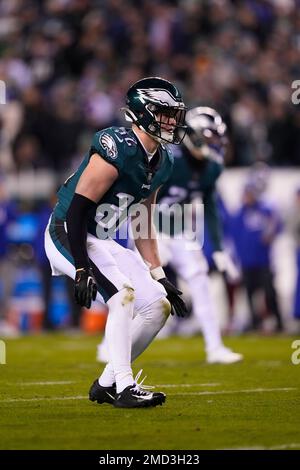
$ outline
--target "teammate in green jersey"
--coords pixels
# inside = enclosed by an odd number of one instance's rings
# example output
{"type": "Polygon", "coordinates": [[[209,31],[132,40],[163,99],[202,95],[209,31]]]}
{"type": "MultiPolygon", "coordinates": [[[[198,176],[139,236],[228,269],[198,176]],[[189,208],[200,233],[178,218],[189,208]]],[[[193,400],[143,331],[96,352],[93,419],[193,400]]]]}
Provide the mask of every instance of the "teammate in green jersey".
{"type": "Polygon", "coordinates": [[[165,394],[146,391],[133,377],[131,362],[143,352],[163,326],[170,312],[183,317],[187,310],[179,292],[167,279],[161,266],[157,248],[156,238],[152,224],[152,206],[155,202],[158,189],[167,181],[172,171],[173,159],[164,143],[180,144],[184,134],[185,107],[179,89],[168,81],[157,77],[148,77],[137,82],[128,90],[125,116],[132,124],[132,128],[112,127],[98,132],[94,135],[90,148],[76,172],[68,178],[58,193],[58,202],[49,221],[45,236],[45,248],[54,275],[66,274],[75,280],[75,299],[80,305],[90,308],[92,300],[106,303],[109,311],[106,332],[109,354],[109,361],[100,377],[92,384],[89,395],[90,399],[99,403],[108,402],[117,407],[146,407],[161,404],[165,401],[165,394]],[[128,216],[132,207],[138,203],[142,205],[147,216],[142,222],[147,228],[147,238],[136,239],[136,245],[141,257],[117,244],[113,238],[114,232],[128,216]]]}
{"type": "MultiPolygon", "coordinates": [[[[217,269],[221,272],[225,272],[232,280],[236,279],[238,272],[228,254],[223,250],[222,243],[221,225],[215,198],[216,182],[223,169],[223,155],[225,147],[226,132],[226,126],[221,117],[214,109],[207,107],[197,107],[186,112],[186,120],[188,130],[181,147],[174,149],[174,169],[171,177],[161,189],[158,195],[159,208],[176,204],[181,207],[185,204],[190,204],[197,199],[203,202],[204,208],[204,222],[208,227],[214,249],[213,258],[217,269]]],[[[174,226],[174,237],[159,237],[159,251],[163,265],[169,264],[175,271],[188,285],[192,302],[193,312],[201,327],[205,342],[207,362],[212,363],[232,363],[242,360],[242,355],[233,352],[223,345],[219,326],[215,317],[213,301],[210,291],[207,263],[198,240],[193,241],[191,236],[187,237],[189,229],[179,224],[179,227],[174,226]],[[178,236],[178,230],[182,230],[182,236],[178,236]]],[[[164,210],[161,211],[160,230],[163,226],[164,210]]]]}

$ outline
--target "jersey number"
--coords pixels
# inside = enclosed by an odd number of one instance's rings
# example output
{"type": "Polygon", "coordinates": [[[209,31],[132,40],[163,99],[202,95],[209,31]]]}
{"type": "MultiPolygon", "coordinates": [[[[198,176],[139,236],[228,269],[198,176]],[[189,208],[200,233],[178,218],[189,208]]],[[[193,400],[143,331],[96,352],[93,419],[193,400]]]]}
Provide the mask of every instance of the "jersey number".
{"type": "Polygon", "coordinates": [[[95,219],[98,225],[109,230],[116,230],[123,221],[127,219],[128,215],[128,209],[134,200],[134,196],[126,193],[119,193],[115,196],[119,199],[119,205],[111,204],[107,204],[105,203],[98,206],[95,219]]]}
{"type": "Polygon", "coordinates": [[[120,128],[115,130],[115,136],[120,143],[122,143],[125,141],[128,146],[136,145],[136,141],[132,138],[127,136],[127,132],[125,128],[123,127],[120,128]],[[125,136],[127,137],[124,137],[125,136]]]}
{"type": "Polygon", "coordinates": [[[168,191],[168,195],[164,197],[160,200],[160,204],[166,204],[170,206],[177,203],[182,203],[186,198],[188,194],[188,191],[184,188],[176,186],[171,186],[168,191]]]}

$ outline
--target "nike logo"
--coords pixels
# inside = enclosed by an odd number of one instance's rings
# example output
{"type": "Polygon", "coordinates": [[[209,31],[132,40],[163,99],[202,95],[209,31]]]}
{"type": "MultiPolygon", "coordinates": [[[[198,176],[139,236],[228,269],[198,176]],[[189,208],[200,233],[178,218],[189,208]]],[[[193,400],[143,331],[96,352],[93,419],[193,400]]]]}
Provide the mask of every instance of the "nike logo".
{"type": "Polygon", "coordinates": [[[115,397],[110,394],[110,393],[106,391],[106,393],[114,402],[115,398],[115,397]]]}

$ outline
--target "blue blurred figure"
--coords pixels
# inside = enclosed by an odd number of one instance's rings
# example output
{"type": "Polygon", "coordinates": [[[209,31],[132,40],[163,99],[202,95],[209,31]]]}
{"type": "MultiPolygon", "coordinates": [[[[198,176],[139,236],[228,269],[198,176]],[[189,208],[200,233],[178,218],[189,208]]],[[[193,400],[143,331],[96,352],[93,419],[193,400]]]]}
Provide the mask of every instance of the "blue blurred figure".
{"type": "Polygon", "coordinates": [[[291,214],[290,221],[290,227],[292,234],[296,247],[296,270],[297,268],[296,280],[295,293],[293,305],[293,317],[298,320],[300,320],[300,187],[296,190],[295,203],[291,214]]]}
{"type": "Polygon", "coordinates": [[[276,320],[276,330],[281,331],[283,326],[273,279],[273,274],[271,264],[271,251],[273,243],[276,237],[280,232],[282,228],[282,224],[275,209],[260,198],[261,191],[254,181],[249,181],[244,188],[242,204],[238,211],[233,217],[233,235],[236,248],[242,270],[244,284],[246,289],[252,320],[251,329],[259,329],[262,319],[256,308],[254,298],[257,291],[263,290],[265,296],[266,306],[269,314],[273,315],[276,320]]]}

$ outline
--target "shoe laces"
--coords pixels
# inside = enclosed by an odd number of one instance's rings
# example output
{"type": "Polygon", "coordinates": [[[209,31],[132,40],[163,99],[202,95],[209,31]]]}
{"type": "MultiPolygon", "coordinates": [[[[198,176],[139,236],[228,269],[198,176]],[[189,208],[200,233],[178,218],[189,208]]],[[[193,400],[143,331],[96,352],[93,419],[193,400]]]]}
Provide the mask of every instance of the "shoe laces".
{"type": "Polygon", "coordinates": [[[148,391],[154,388],[154,386],[149,385],[145,385],[143,384],[147,376],[143,376],[145,377],[139,382],[140,377],[143,371],[143,369],[141,369],[136,375],[132,389],[134,392],[144,396],[150,394],[148,393],[152,393],[148,391]]]}

